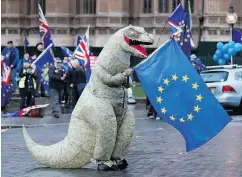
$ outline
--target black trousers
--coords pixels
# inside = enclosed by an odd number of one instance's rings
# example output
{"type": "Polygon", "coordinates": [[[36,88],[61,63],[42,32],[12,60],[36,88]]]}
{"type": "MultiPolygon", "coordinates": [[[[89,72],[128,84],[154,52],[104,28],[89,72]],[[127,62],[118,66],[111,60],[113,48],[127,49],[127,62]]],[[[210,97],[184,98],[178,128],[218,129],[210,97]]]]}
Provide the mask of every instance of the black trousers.
{"type": "Polygon", "coordinates": [[[76,86],[75,85],[72,89],[71,87],[69,88],[70,92],[70,96],[69,94],[70,98],[70,106],[75,107],[76,104],[78,100],[80,95],[79,94],[78,90],[76,86]]]}
{"type": "Polygon", "coordinates": [[[20,110],[30,106],[34,105],[35,103],[34,91],[28,91],[28,90],[24,88],[20,88],[19,90],[21,99],[20,102],[20,110]]]}
{"type": "Polygon", "coordinates": [[[62,99],[60,100],[65,101],[65,104],[68,104],[68,100],[69,102],[68,98],[69,100],[68,88],[67,84],[64,84],[64,91],[63,92],[62,99]]]}

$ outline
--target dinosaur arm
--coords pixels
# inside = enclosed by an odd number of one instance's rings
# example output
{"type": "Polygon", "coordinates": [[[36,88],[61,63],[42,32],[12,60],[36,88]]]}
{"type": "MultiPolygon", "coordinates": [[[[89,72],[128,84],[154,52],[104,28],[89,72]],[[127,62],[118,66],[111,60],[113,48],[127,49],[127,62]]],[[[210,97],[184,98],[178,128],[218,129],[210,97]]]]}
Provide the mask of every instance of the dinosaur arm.
{"type": "Polygon", "coordinates": [[[119,73],[113,76],[106,71],[105,69],[98,65],[96,65],[96,68],[97,76],[100,78],[101,82],[108,86],[112,87],[121,86],[125,80],[126,79],[126,75],[123,73],[119,73]]]}

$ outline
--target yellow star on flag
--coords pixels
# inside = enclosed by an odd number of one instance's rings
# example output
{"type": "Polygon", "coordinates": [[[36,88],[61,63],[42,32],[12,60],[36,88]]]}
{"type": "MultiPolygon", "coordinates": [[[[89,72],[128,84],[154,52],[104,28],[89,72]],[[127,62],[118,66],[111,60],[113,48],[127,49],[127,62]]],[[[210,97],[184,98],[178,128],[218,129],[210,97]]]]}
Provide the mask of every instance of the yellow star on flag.
{"type": "Polygon", "coordinates": [[[172,80],[175,80],[175,82],[178,78],[175,73],[173,76],[172,74],[172,80]]]}
{"type": "Polygon", "coordinates": [[[168,85],[168,84],[170,81],[166,78],[167,79],[162,79],[164,80],[164,84],[168,85]]]}
{"type": "Polygon", "coordinates": [[[180,45],[183,46],[183,42],[181,42],[180,45]]]}
{"type": "Polygon", "coordinates": [[[164,90],[162,86],[160,86],[159,88],[158,86],[158,91],[162,93],[164,90]]]}
{"type": "Polygon", "coordinates": [[[183,77],[183,80],[181,80],[187,82],[189,78],[188,77],[187,75],[181,77],[183,77]]]}
{"type": "Polygon", "coordinates": [[[198,105],[194,107],[194,111],[199,112],[199,111],[201,108],[200,109],[198,105]]]}
{"type": "Polygon", "coordinates": [[[196,89],[200,86],[197,84],[197,82],[193,84],[192,83],[192,88],[198,90],[196,89]]]}
{"type": "Polygon", "coordinates": [[[192,120],[194,116],[191,114],[193,113],[186,115],[188,116],[188,120],[192,120]]]}
{"type": "Polygon", "coordinates": [[[167,111],[165,107],[161,109],[161,112],[165,114],[167,111]]]}
{"type": "Polygon", "coordinates": [[[180,118],[180,122],[185,122],[184,118],[182,118],[184,117],[180,118]]]}
{"type": "Polygon", "coordinates": [[[161,97],[157,97],[157,102],[161,103],[163,99],[161,97]]]}
{"type": "Polygon", "coordinates": [[[169,116],[172,121],[175,121],[175,117],[172,115],[173,116],[169,116]]]}
{"type": "Polygon", "coordinates": [[[195,96],[197,97],[196,100],[199,101],[200,101],[204,98],[200,95],[202,94],[198,95],[195,96]]]}

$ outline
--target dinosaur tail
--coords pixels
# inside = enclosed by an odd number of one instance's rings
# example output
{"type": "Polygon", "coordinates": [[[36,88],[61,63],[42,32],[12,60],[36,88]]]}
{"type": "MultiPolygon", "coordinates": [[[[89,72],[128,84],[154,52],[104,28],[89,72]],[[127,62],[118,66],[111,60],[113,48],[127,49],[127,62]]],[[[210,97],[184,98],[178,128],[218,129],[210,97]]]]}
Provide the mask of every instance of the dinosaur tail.
{"type": "MultiPolygon", "coordinates": [[[[70,124],[67,136],[61,141],[55,144],[48,146],[44,146],[36,144],[30,137],[27,132],[23,125],[23,132],[27,147],[32,154],[34,158],[42,164],[54,168],[80,168],[89,163],[92,157],[93,148],[94,146],[93,133],[87,129],[83,131],[83,126],[82,126],[84,122],[72,118],[70,124]]],[[[87,126],[89,125],[84,125],[87,126]]]]}

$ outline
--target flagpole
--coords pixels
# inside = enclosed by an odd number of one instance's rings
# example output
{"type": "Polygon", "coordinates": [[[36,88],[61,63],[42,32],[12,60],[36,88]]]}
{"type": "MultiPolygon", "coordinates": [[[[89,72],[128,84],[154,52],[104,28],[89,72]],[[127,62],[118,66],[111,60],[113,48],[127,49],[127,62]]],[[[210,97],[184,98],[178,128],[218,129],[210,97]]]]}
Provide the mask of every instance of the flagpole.
{"type": "Polygon", "coordinates": [[[26,53],[26,49],[24,36],[23,31],[22,33],[23,38],[24,50],[24,55],[26,53]]]}

